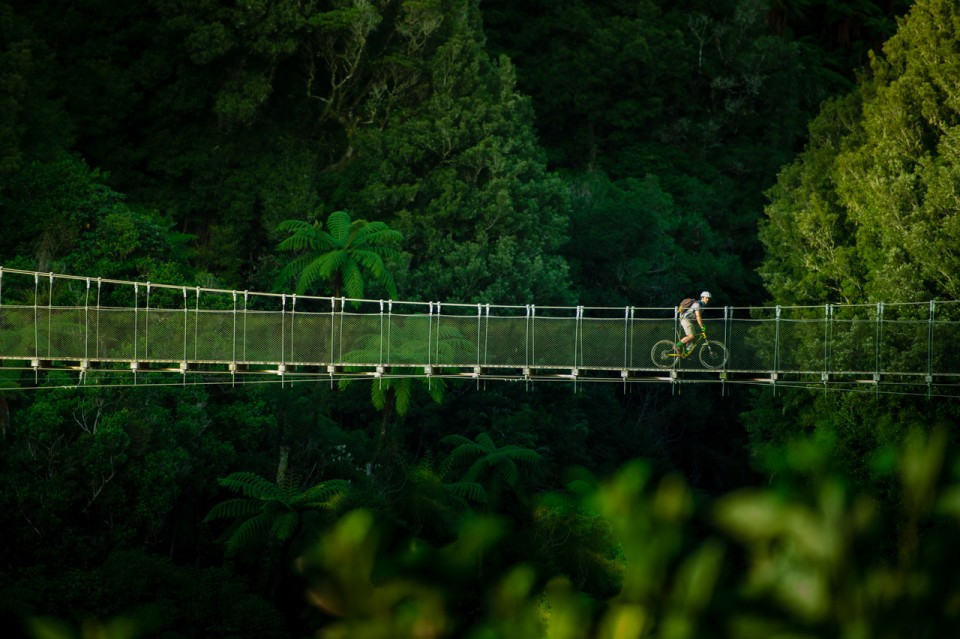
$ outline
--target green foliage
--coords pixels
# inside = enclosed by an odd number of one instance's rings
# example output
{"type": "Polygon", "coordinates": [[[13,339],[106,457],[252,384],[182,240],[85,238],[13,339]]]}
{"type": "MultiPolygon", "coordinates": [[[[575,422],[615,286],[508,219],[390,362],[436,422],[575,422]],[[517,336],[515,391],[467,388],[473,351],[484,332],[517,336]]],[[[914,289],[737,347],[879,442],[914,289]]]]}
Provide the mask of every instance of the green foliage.
{"type": "Polygon", "coordinates": [[[570,578],[552,577],[533,564],[510,564],[479,572],[470,560],[494,555],[507,539],[495,522],[467,521],[455,542],[437,549],[411,544],[387,553],[382,531],[369,511],[350,513],[298,562],[308,585],[308,601],[325,613],[316,626],[321,636],[418,636],[417,629],[430,628],[436,636],[556,637],[619,636],[683,637],[862,636],[896,637],[917,632],[931,636],[951,634],[960,626],[960,616],[951,602],[958,594],[950,563],[958,555],[951,541],[959,526],[957,476],[943,431],[928,437],[916,432],[884,471],[900,496],[896,508],[885,508],[873,494],[852,488],[815,450],[824,450],[814,442],[799,440],[781,449],[793,466],[766,486],[733,492],[711,501],[695,497],[682,479],[672,475],[657,481],[643,464],[629,464],[605,482],[576,481],[574,502],[543,502],[547,518],[563,517],[580,509],[607,532],[607,541],[597,547],[615,558],[623,579],[613,593],[599,598],[586,597],[570,578]],[[486,607],[469,606],[466,593],[481,589],[486,607]]]}
{"type": "Polygon", "coordinates": [[[301,490],[290,482],[273,483],[254,473],[242,471],[233,473],[219,480],[220,486],[244,495],[246,499],[230,499],[213,506],[203,521],[209,522],[221,519],[235,520],[222,537],[225,541],[227,555],[231,556],[241,551],[268,542],[271,538],[284,543],[290,542],[303,528],[303,517],[310,511],[336,511],[350,488],[349,483],[342,480],[330,480],[301,490]]]}
{"type": "Polygon", "coordinates": [[[334,201],[356,202],[352,207],[382,211],[396,220],[392,224],[403,233],[411,265],[400,286],[416,298],[471,302],[538,300],[545,303],[567,299],[567,266],[556,253],[566,238],[566,202],[563,184],[547,171],[531,127],[529,102],[515,91],[515,69],[506,57],[493,62],[482,49],[475,1],[459,0],[444,10],[444,26],[435,32],[433,45],[420,51],[412,67],[422,78],[403,93],[390,95],[397,102],[379,126],[360,126],[351,141],[354,154],[338,175],[334,201]]]}
{"type": "MultiPolygon", "coordinates": [[[[827,103],[811,126],[807,149],[781,172],[777,185],[769,191],[770,201],[759,235],[768,250],[760,273],[776,304],[918,302],[959,295],[957,276],[960,268],[955,247],[960,240],[955,203],[960,189],[954,141],[960,122],[956,84],[950,70],[958,67],[960,9],[951,1],[923,0],[915,3],[897,31],[871,63],[872,77],[864,77],[850,96],[827,103]]],[[[906,399],[825,398],[791,395],[783,400],[784,415],[775,425],[786,433],[821,430],[835,437],[852,475],[862,482],[871,480],[862,460],[903,436],[901,424],[916,420],[934,422],[941,418],[955,419],[955,408],[906,399]]],[[[747,416],[756,451],[782,438],[769,421],[754,422],[747,416]]],[[[915,321],[929,318],[929,307],[920,305],[889,310],[884,320],[915,321]]],[[[926,357],[926,344],[898,344],[895,335],[886,336],[894,358],[926,357]]],[[[855,340],[832,345],[837,353],[858,348],[855,340]]]]}
{"type": "Polygon", "coordinates": [[[397,294],[393,276],[386,263],[400,254],[394,246],[403,236],[382,222],[369,222],[363,219],[351,220],[349,213],[341,210],[329,214],[325,231],[318,220],[312,223],[299,220],[286,220],[277,227],[291,234],[278,245],[281,250],[302,253],[283,268],[280,274],[282,278],[297,277],[296,291],[302,294],[312,289],[317,282],[329,283],[333,297],[345,295],[355,299],[364,298],[364,271],[394,299],[397,294]]]}
{"type": "Polygon", "coordinates": [[[490,498],[490,506],[495,509],[501,505],[504,489],[509,488],[516,497],[524,498],[524,485],[530,484],[543,460],[542,456],[534,450],[511,444],[498,447],[488,433],[480,432],[473,441],[461,435],[448,435],[441,442],[454,447],[441,466],[441,472],[444,476],[455,475],[465,482],[485,484],[490,498]],[[521,468],[531,473],[524,476],[527,481],[522,481],[521,468]]]}
{"type": "Polygon", "coordinates": [[[803,155],[783,172],[767,212],[769,219],[761,236],[769,251],[762,273],[778,301],[801,300],[805,303],[841,298],[852,302],[889,300],[918,301],[944,296],[956,297],[959,291],[954,274],[960,267],[951,248],[959,240],[951,202],[956,198],[957,185],[952,138],[960,120],[956,104],[954,83],[943,75],[959,64],[956,53],[958,13],[954,2],[927,0],[916,3],[896,34],[872,64],[873,80],[861,82],[855,95],[826,108],[811,127],[810,145],[803,155]]]}

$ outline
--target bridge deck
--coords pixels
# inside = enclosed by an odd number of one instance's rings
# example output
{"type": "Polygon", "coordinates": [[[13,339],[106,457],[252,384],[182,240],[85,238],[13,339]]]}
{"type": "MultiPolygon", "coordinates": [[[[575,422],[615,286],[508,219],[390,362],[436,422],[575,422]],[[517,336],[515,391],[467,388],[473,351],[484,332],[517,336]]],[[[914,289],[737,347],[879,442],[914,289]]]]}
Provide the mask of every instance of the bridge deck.
{"type": "Polygon", "coordinates": [[[678,327],[672,309],[509,306],[338,299],[115,281],[0,268],[0,358],[6,365],[45,369],[152,371],[319,376],[439,376],[527,380],[532,379],[632,382],[740,382],[899,385],[929,389],[960,385],[960,353],[952,347],[960,333],[956,302],[804,307],[721,307],[704,311],[710,340],[725,347],[725,357],[701,358],[697,352],[675,364],[651,352],[658,340],[674,339],[678,327]]]}

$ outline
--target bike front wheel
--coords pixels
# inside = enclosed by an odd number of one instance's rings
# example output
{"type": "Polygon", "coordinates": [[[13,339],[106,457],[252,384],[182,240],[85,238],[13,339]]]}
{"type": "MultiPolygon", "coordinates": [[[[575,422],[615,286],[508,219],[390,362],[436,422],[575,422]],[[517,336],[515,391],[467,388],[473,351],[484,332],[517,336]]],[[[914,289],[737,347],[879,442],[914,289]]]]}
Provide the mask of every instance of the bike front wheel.
{"type": "Polygon", "coordinates": [[[700,349],[699,358],[703,366],[710,369],[714,369],[722,367],[727,361],[728,355],[728,351],[725,345],[721,342],[712,340],[703,344],[700,349]]]}
{"type": "Polygon", "coordinates": [[[675,354],[674,343],[670,340],[662,340],[655,343],[651,351],[651,357],[654,365],[660,368],[671,368],[676,364],[678,359],[675,354]]]}

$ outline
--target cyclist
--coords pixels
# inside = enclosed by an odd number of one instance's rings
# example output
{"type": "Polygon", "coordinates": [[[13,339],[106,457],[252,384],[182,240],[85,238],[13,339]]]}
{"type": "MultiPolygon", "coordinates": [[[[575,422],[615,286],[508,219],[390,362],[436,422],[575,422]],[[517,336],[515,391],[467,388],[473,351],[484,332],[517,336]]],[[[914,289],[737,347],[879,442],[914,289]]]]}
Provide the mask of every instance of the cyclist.
{"type": "Polygon", "coordinates": [[[688,307],[679,314],[680,323],[686,335],[681,340],[676,343],[674,348],[676,353],[680,354],[685,347],[687,353],[695,346],[692,343],[695,338],[693,323],[694,318],[695,319],[705,337],[705,328],[703,324],[701,313],[701,308],[709,303],[711,296],[710,291],[703,291],[700,295],[699,301],[695,301],[688,307]]]}

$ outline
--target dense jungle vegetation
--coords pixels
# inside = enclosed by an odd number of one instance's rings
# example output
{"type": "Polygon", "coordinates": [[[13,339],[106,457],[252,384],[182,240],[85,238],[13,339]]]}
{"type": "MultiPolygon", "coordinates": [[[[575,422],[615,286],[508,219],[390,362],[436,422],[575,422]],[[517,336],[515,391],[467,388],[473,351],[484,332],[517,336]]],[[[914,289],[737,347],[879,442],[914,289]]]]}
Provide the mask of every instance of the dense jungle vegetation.
{"type": "MultiPolygon", "coordinates": [[[[960,5],[947,0],[0,0],[0,267],[174,284],[476,303],[667,306],[707,288],[720,305],[910,302],[960,297],[960,5]],[[364,246],[324,246],[322,236],[352,225],[366,234],[364,246]]],[[[960,531],[960,456],[956,455],[957,400],[882,395],[654,387],[448,384],[441,394],[423,384],[184,385],[31,390],[33,374],[0,367],[0,622],[29,637],[504,637],[844,637],[943,637],[960,630],[957,535],[960,531]]],[[[0,290],[0,301],[31,301],[32,291],[0,290]]],[[[61,387],[65,374],[51,373],[40,382],[61,387]]]]}

